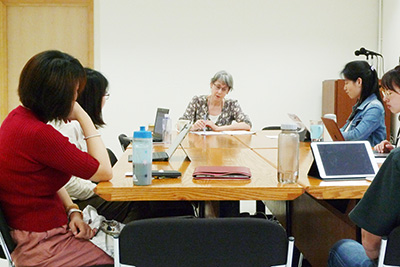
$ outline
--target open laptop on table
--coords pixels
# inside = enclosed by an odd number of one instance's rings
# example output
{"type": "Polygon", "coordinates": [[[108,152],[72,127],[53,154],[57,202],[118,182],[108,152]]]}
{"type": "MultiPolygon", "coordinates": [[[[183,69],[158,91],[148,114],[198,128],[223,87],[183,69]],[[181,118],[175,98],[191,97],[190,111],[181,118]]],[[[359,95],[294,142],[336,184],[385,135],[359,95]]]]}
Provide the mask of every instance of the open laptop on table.
{"type": "MultiPolygon", "coordinates": [[[[341,131],[340,130],[339,126],[337,124],[333,119],[323,117],[321,118],[326,128],[332,139],[332,141],[345,141],[345,140],[341,131]]],[[[376,158],[385,158],[390,154],[388,153],[380,153],[374,150],[373,153],[376,158]]]]}
{"type": "Polygon", "coordinates": [[[300,141],[310,141],[310,132],[306,125],[305,125],[297,115],[292,113],[288,113],[289,118],[294,122],[295,122],[299,129],[300,141]]]}
{"type": "Polygon", "coordinates": [[[337,124],[334,120],[329,118],[321,117],[322,120],[326,128],[332,139],[332,141],[345,141],[345,140],[337,124]]]}
{"type": "Polygon", "coordinates": [[[153,142],[162,142],[163,140],[163,122],[164,116],[165,114],[169,114],[169,109],[163,108],[157,108],[156,116],[154,125],[153,136],[153,142]]]}
{"type": "MultiPolygon", "coordinates": [[[[181,144],[184,139],[190,130],[190,129],[192,125],[191,123],[187,123],[181,130],[169,147],[167,151],[155,152],[153,152],[153,161],[168,161],[172,156],[176,150],[181,144]]],[[[183,148],[182,149],[190,161],[189,157],[183,148]]]]}
{"type": "MultiPolygon", "coordinates": [[[[174,140],[169,147],[167,151],[155,152],[152,153],[152,160],[155,161],[168,161],[172,156],[176,150],[181,144],[184,139],[189,132],[192,125],[193,124],[189,123],[184,126],[180,132],[174,140]]],[[[132,163],[132,155],[128,155],[128,161],[132,163]]],[[[189,160],[191,160],[190,159],[186,152],[182,146],[182,149],[186,155],[189,160]]]]}

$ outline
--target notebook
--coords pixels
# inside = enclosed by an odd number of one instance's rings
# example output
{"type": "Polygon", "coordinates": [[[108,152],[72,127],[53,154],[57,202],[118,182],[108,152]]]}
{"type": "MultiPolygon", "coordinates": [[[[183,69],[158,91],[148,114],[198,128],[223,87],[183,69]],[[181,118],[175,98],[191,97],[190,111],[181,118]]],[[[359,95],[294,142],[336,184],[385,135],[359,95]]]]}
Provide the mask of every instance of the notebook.
{"type": "Polygon", "coordinates": [[[338,141],[336,142],[315,142],[311,143],[311,147],[314,157],[314,161],[308,175],[323,179],[362,179],[374,177],[378,170],[378,166],[375,160],[369,141],[338,141]]]}
{"type": "Polygon", "coordinates": [[[153,135],[153,142],[162,142],[163,140],[163,122],[164,116],[165,114],[169,114],[169,109],[163,108],[158,108],[156,114],[154,126],[153,135]]]}
{"type": "Polygon", "coordinates": [[[250,179],[251,177],[251,172],[249,168],[248,167],[240,166],[199,166],[197,167],[196,167],[193,174],[193,178],[196,179],[250,179]]]}

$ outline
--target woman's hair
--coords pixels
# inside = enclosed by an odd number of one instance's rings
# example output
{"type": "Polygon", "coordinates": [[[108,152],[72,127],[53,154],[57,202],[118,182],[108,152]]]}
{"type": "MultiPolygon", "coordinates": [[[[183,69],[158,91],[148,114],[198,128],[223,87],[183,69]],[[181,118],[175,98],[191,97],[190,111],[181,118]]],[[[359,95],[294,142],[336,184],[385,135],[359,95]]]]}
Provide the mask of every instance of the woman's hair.
{"type": "Polygon", "coordinates": [[[220,81],[224,83],[229,87],[229,91],[232,91],[233,89],[233,80],[232,75],[227,72],[223,70],[218,72],[211,78],[211,83],[215,83],[216,81],[220,81]]]}
{"type": "Polygon", "coordinates": [[[86,75],[87,79],[86,85],[84,89],[78,97],[77,101],[90,117],[97,128],[102,127],[105,123],[102,117],[102,105],[103,97],[106,95],[108,86],[108,81],[100,72],[93,70],[89,68],[85,68],[86,75]]]}
{"type": "Polygon", "coordinates": [[[381,83],[382,87],[389,90],[396,91],[394,87],[394,85],[395,85],[400,88],[400,65],[385,73],[382,78],[381,83]]]}
{"type": "Polygon", "coordinates": [[[19,98],[22,104],[36,114],[41,121],[46,122],[53,120],[66,120],[71,111],[72,104],[75,99],[77,85],[79,93],[84,88],[86,81],[86,77],[84,69],[80,62],[75,58],[65,53],[54,50],[42,52],[32,57],[26,64],[21,72],[18,89],[19,98]]]}
{"type": "Polygon", "coordinates": [[[358,101],[359,105],[360,104],[371,95],[374,94],[376,95],[379,101],[383,103],[379,90],[378,77],[375,69],[371,66],[365,61],[354,61],[347,63],[341,73],[344,77],[346,79],[356,82],[359,77],[362,81],[362,87],[360,99],[358,101]]]}

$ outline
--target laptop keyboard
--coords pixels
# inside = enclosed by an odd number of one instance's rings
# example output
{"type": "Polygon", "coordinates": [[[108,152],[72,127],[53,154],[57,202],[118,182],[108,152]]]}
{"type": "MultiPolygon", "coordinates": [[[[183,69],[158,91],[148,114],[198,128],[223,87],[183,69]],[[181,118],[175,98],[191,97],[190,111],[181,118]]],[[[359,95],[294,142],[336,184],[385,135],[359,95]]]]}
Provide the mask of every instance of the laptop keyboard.
{"type": "Polygon", "coordinates": [[[167,155],[165,151],[160,151],[162,152],[153,152],[152,157],[153,155],[153,159],[163,158],[167,157],[167,155]]]}

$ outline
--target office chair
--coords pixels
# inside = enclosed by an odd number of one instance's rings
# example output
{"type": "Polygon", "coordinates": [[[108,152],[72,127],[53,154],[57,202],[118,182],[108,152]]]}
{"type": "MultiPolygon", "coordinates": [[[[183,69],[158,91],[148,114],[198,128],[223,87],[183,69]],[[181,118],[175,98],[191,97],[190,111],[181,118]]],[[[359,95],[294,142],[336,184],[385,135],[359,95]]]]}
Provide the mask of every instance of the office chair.
{"type": "Polygon", "coordinates": [[[122,150],[125,151],[126,149],[129,145],[131,143],[131,139],[125,134],[120,134],[118,138],[121,145],[122,150]]]}
{"type": "Polygon", "coordinates": [[[399,254],[400,248],[400,226],[397,226],[396,228],[392,230],[390,234],[386,237],[382,237],[380,252],[379,256],[378,267],[387,266],[400,266],[400,252],[399,254]]]}
{"type": "Polygon", "coordinates": [[[110,160],[111,166],[113,167],[118,160],[114,153],[113,153],[111,149],[107,148],[106,147],[110,160]]]}
{"type": "Polygon", "coordinates": [[[281,130],[281,126],[275,125],[273,126],[267,126],[262,128],[263,132],[265,130],[281,130]]]}
{"type": "Polygon", "coordinates": [[[271,221],[253,218],[169,218],[157,218],[134,221],[129,223],[124,227],[119,236],[114,238],[114,256],[115,266],[125,265],[132,266],[150,266],[154,267],[161,266],[206,266],[210,267],[217,266],[250,266],[254,267],[261,266],[291,266],[293,254],[294,238],[286,236],[285,230],[279,225],[271,221]]]}
{"type": "Polygon", "coordinates": [[[16,245],[13,240],[10,234],[10,228],[9,228],[2,210],[0,207],[0,241],[2,249],[2,251],[0,251],[0,258],[2,258],[7,260],[10,267],[14,267],[15,266],[12,260],[11,255],[12,251],[14,250],[16,245]]]}

